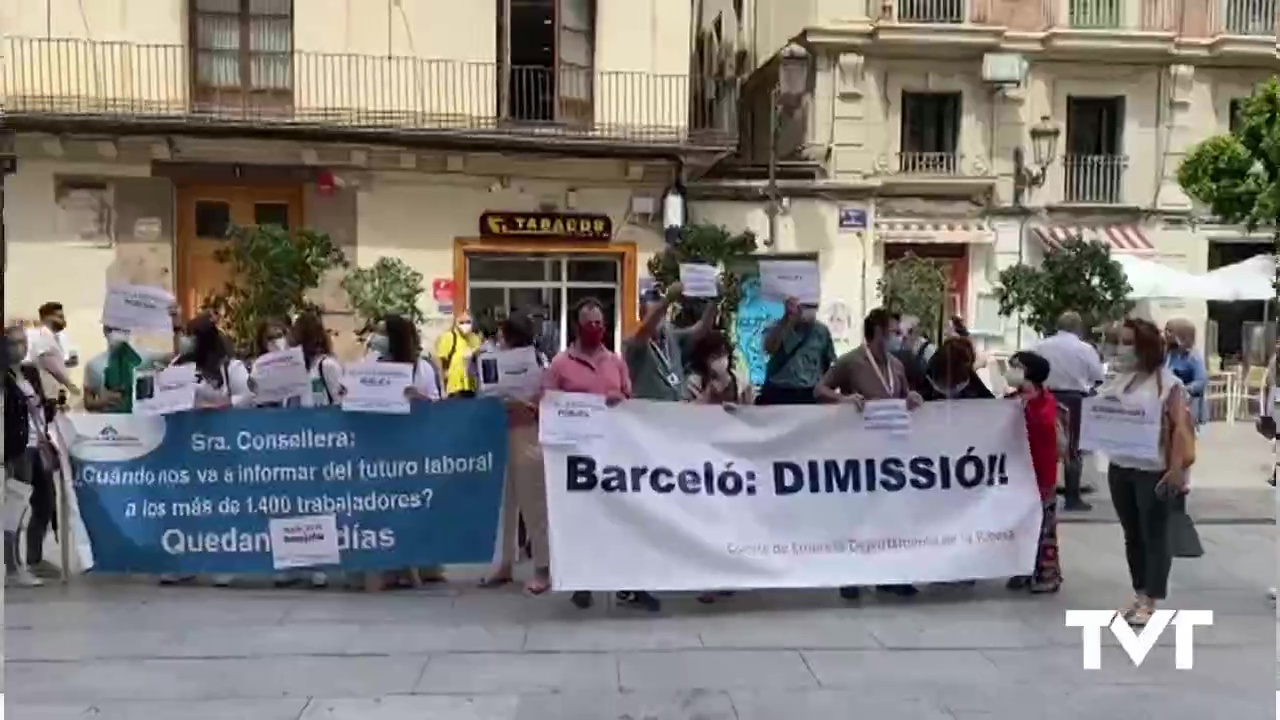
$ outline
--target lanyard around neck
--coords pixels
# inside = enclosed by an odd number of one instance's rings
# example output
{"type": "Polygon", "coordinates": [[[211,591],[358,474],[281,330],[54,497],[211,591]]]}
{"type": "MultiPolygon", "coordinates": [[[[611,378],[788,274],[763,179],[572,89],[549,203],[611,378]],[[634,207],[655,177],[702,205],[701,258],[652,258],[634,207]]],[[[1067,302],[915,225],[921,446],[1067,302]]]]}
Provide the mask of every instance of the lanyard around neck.
{"type": "Polygon", "coordinates": [[[895,385],[893,372],[887,355],[883,373],[873,354],[869,348],[864,348],[865,353],[869,362],[879,381],[887,393],[887,397],[892,398],[894,395],[895,385]]]}

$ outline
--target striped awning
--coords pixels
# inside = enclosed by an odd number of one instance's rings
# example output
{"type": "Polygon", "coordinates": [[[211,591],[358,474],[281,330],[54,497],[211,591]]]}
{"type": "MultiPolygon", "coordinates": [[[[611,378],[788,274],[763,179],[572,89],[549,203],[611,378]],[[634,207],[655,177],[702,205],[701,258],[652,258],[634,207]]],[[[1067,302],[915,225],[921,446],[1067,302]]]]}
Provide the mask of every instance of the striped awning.
{"type": "Polygon", "coordinates": [[[995,240],[994,231],[982,220],[925,220],[883,219],[875,222],[876,236],[880,241],[888,243],[939,244],[993,244],[995,240]]]}
{"type": "Polygon", "coordinates": [[[1107,244],[1113,252],[1140,255],[1154,253],[1155,248],[1139,226],[1133,225],[1108,225],[1095,227],[1085,226],[1044,226],[1035,228],[1034,232],[1047,250],[1052,251],[1060,249],[1068,240],[1078,237],[1083,240],[1107,244]]]}

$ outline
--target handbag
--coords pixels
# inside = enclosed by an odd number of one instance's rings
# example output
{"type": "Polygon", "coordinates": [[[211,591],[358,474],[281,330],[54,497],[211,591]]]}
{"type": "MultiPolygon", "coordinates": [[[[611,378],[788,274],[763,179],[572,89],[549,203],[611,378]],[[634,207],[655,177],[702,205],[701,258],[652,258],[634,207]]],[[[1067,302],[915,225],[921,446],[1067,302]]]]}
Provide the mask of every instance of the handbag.
{"type": "Polygon", "coordinates": [[[1187,510],[1187,494],[1182,494],[1170,500],[1171,510],[1168,527],[1170,548],[1172,556],[1178,558],[1198,558],[1204,556],[1204,549],[1193,521],[1187,510]]]}

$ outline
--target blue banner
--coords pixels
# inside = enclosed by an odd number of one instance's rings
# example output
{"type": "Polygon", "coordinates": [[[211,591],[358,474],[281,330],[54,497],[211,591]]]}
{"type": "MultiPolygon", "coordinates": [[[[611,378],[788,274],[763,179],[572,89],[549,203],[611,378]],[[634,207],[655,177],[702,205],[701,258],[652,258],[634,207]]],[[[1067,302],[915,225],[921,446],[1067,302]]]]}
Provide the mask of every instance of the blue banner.
{"type": "Polygon", "coordinates": [[[61,427],[70,447],[73,480],[80,512],[92,545],[98,571],[150,573],[268,573],[274,571],[269,519],[334,515],[342,569],[375,571],[443,564],[488,562],[493,555],[506,460],[506,417],[499,401],[471,399],[416,404],[411,415],[347,413],[335,408],[196,411],[161,417],[79,414],[67,416],[61,427]]]}

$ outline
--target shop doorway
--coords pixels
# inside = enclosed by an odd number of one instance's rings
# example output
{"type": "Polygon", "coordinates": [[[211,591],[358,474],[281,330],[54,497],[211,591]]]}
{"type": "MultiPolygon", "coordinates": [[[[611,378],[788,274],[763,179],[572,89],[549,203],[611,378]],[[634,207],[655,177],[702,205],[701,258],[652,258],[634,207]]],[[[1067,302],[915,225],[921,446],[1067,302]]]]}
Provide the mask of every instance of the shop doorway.
{"type": "Polygon", "coordinates": [[[634,245],[606,244],[596,247],[540,248],[536,250],[517,249],[495,240],[459,244],[460,258],[455,258],[455,283],[458,287],[458,295],[479,326],[495,324],[514,312],[541,311],[546,319],[538,346],[546,352],[558,352],[576,339],[572,309],[585,298],[594,298],[604,306],[606,333],[610,347],[616,351],[633,327],[636,308],[634,245]]]}

